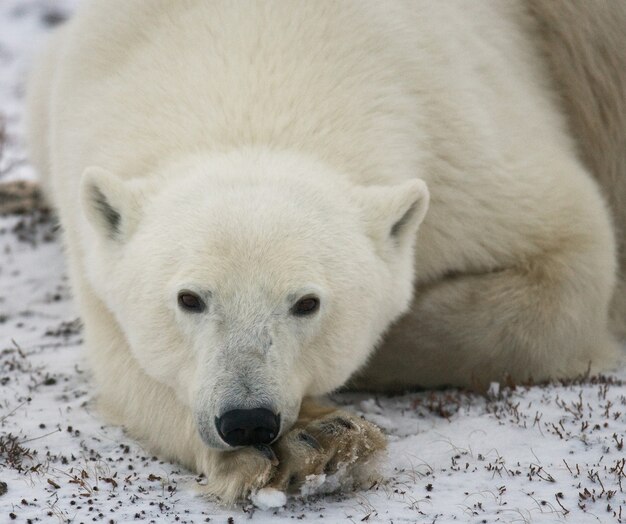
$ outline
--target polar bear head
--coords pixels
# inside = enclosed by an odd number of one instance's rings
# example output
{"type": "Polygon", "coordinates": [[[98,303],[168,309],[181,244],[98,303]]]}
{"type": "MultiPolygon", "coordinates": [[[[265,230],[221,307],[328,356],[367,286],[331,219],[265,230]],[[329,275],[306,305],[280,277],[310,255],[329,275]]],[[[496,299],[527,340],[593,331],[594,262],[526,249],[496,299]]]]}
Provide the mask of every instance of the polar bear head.
{"type": "Polygon", "coordinates": [[[198,430],[207,445],[216,448],[271,441],[295,422],[302,397],[324,394],[339,387],[365,362],[389,324],[407,309],[412,293],[415,234],[429,204],[425,183],[415,179],[396,186],[353,186],[347,176],[323,164],[300,155],[250,149],[225,154],[187,158],[146,176],[127,179],[98,168],[88,168],[82,179],[82,207],[88,219],[83,232],[86,272],[91,284],[118,321],[135,359],[148,376],[167,386],[193,411],[198,430]],[[250,415],[255,432],[240,431],[240,418],[250,415]]]}

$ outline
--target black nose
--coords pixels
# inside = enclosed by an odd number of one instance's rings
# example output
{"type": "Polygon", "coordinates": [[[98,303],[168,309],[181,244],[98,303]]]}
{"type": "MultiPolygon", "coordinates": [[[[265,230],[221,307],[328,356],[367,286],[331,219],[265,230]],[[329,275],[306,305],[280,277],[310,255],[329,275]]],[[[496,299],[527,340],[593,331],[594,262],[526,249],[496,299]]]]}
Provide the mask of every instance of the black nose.
{"type": "Polygon", "coordinates": [[[280,416],[273,413],[271,410],[263,408],[258,408],[254,409],[237,409],[226,412],[215,421],[218,432],[220,436],[225,442],[231,446],[241,446],[261,444],[269,444],[275,439],[278,434],[280,423],[280,416]]]}

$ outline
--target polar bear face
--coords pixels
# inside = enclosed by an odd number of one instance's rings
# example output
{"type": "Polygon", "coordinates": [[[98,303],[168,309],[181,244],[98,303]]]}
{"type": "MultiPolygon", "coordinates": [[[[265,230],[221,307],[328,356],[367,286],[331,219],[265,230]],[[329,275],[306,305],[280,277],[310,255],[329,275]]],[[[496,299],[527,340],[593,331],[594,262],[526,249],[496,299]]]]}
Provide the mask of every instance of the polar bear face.
{"type": "Polygon", "coordinates": [[[407,308],[412,294],[414,238],[428,206],[428,194],[424,183],[416,179],[393,187],[354,187],[339,173],[305,157],[252,150],[207,157],[196,157],[174,163],[157,173],[127,181],[95,167],[87,170],[82,181],[82,204],[89,221],[84,233],[86,271],[91,284],[116,317],[136,361],[150,377],[171,387],[180,400],[193,411],[198,429],[207,446],[224,449],[228,447],[217,425],[222,415],[233,410],[265,409],[279,416],[279,433],[290,427],[296,419],[303,396],[324,394],[340,386],[366,361],[386,327],[407,308]]]}

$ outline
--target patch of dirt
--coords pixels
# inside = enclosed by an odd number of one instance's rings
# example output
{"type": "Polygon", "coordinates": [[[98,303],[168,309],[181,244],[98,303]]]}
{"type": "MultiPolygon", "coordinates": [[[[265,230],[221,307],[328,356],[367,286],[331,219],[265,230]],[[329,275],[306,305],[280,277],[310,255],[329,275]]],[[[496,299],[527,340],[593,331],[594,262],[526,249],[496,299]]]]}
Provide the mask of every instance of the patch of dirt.
{"type": "Polygon", "coordinates": [[[0,184],[0,215],[23,214],[28,214],[37,211],[41,212],[45,211],[49,212],[48,208],[44,201],[39,185],[28,181],[16,181],[14,182],[0,184]]]}
{"type": "Polygon", "coordinates": [[[60,338],[67,338],[75,335],[79,335],[82,331],[82,323],[80,318],[73,319],[75,320],[62,322],[58,327],[49,329],[45,332],[45,336],[48,336],[60,338]]]}
{"type": "Polygon", "coordinates": [[[5,435],[0,435],[0,463],[2,466],[11,468],[21,472],[23,471],[25,467],[24,462],[33,459],[33,452],[29,449],[21,445],[20,441],[18,437],[10,433],[5,435]]]}

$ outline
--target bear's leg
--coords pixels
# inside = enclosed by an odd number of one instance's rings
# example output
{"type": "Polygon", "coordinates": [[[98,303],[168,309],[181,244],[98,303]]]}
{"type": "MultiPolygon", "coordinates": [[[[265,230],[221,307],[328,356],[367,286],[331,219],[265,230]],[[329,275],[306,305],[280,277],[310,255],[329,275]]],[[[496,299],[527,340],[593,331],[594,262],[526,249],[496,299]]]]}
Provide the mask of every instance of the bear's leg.
{"type": "Polygon", "coordinates": [[[616,359],[618,346],[607,328],[608,306],[614,284],[614,273],[609,250],[585,249],[584,244],[572,243],[577,249],[559,249],[524,260],[515,266],[491,272],[472,274],[453,274],[426,286],[418,286],[411,311],[392,327],[385,340],[366,368],[354,381],[354,387],[386,391],[396,391],[414,387],[458,386],[483,389],[492,381],[506,381],[523,382],[572,377],[607,367],[616,359]]]}
{"type": "Polygon", "coordinates": [[[277,471],[273,474],[270,485],[283,491],[297,492],[307,480],[307,476],[340,473],[340,483],[345,482],[354,485],[359,485],[371,481],[376,459],[386,447],[386,439],[377,427],[359,417],[333,407],[320,406],[310,399],[305,399],[302,405],[298,420],[292,429],[282,437],[274,446],[278,461],[277,471]]]}
{"type": "Polygon", "coordinates": [[[259,488],[266,487],[296,493],[306,482],[309,475],[323,475],[341,474],[334,488],[346,486],[360,486],[372,479],[376,459],[386,447],[386,439],[377,427],[359,417],[333,407],[320,406],[310,399],[305,399],[302,404],[298,419],[292,428],[271,446],[265,445],[228,452],[219,452],[207,462],[205,467],[198,468],[208,477],[206,489],[209,494],[218,496],[227,503],[235,502],[259,488]]]}

